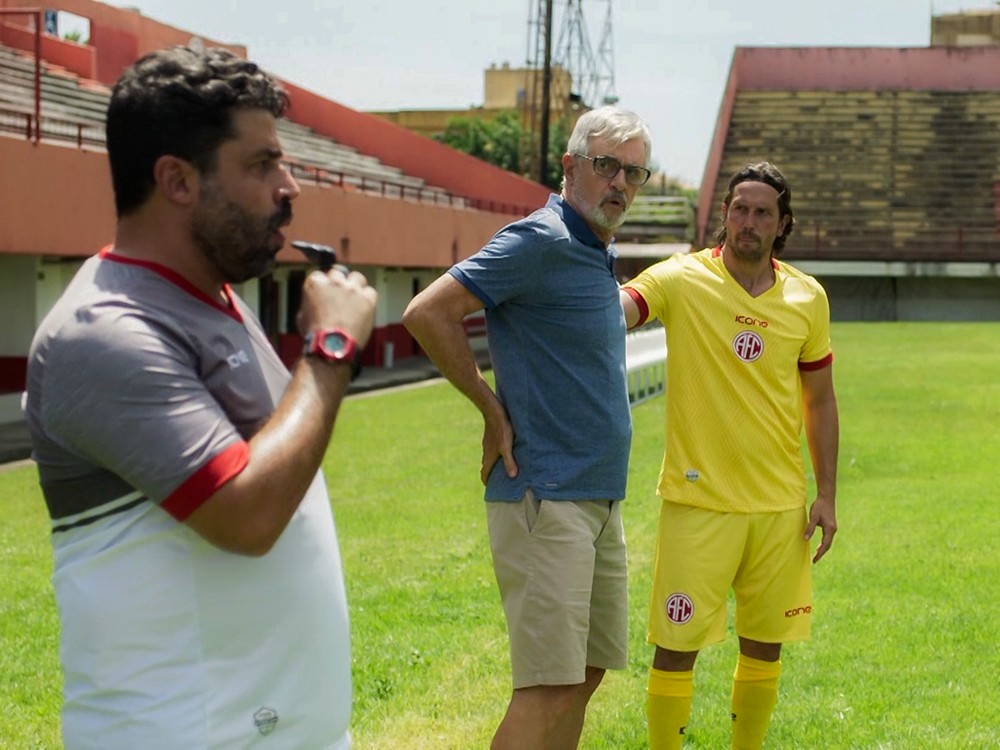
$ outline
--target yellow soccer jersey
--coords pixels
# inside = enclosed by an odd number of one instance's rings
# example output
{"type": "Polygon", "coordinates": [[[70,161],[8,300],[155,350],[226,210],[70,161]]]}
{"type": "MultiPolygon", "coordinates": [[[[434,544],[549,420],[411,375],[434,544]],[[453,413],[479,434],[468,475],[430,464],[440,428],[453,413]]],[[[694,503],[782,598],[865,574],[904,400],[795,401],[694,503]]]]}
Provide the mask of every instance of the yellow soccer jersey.
{"type": "Polygon", "coordinates": [[[678,255],[652,266],[624,286],[640,308],[640,323],[655,317],[664,323],[667,343],[666,446],[657,493],[665,500],[722,512],[761,512],[791,510],[805,505],[805,476],[800,448],[803,408],[799,370],[819,369],[832,363],[828,299],[817,280],[785,264],[774,260],[775,285],[754,299],[736,282],[725,268],[719,247],[688,255],[678,255]]]}

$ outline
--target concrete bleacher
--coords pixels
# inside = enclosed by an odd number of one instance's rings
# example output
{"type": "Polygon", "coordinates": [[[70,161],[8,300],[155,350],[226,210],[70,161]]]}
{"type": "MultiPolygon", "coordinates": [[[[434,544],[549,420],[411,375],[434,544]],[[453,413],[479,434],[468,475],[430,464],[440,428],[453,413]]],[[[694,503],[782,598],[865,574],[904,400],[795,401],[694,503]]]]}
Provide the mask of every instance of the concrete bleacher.
{"type": "Polygon", "coordinates": [[[624,223],[616,233],[616,238],[620,241],[649,242],[662,242],[666,241],[685,242],[692,240],[694,236],[695,222],[694,208],[689,200],[683,196],[645,195],[640,192],[635,198],[629,210],[624,223]]]}
{"type": "Polygon", "coordinates": [[[383,163],[378,159],[319,135],[309,128],[287,120],[279,120],[278,132],[287,157],[297,165],[304,169],[304,173],[295,175],[308,179],[311,173],[327,173],[338,176],[335,182],[394,196],[425,200],[452,199],[443,189],[428,185],[424,179],[404,173],[401,169],[383,163]]]}
{"type": "MultiPolygon", "coordinates": [[[[43,63],[41,81],[43,107],[47,103],[58,109],[71,110],[90,122],[103,122],[109,93],[107,87],[95,82],[82,80],[77,76],[53,65],[43,63]]],[[[35,72],[34,58],[0,44],[0,66],[3,70],[5,83],[16,82],[32,103],[35,72]]]]}
{"type": "MultiPolygon", "coordinates": [[[[107,88],[93,82],[82,82],[74,75],[43,63],[41,79],[41,135],[48,138],[77,141],[81,145],[103,145],[105,138],[103,126],[109,93],[107,88]]],[[[15,133],[29,133],[35,113],[35,65],[32,59],[15,50],[0,45],[0,131],[15,133]]]]}
{"type": "MultiPolygon", "coordinates": [[[[287,120],[279,120],[278,130],[286,156],[297,178],[329,184],[344,185],[385,196],[435,202],[465,203],[438,187],[430,186],[421,178],[404,173],[401,169],[384,164],[378,159],[319,135],[311,129],[287,120]]],[[[110,90],[101,84],[84,79],[43,62],[41,86],[41,137],[103,147],[105,142],[104,125],[110,90]]],[[[0,132],[27,134],[34,115],[35,66],[33,58],[15,50],[0,45],[0,132]]]]}
{"type": "Polygon", "coordinates": [[[784,172],[792,187],[797,223],[783,256],[789,259],[943,261],[1000,261],[1000,91],[884,90],[747,90],[737,91],[711,205],[720,206],[732,174],[750,161],[770,160],[784,172]]]}

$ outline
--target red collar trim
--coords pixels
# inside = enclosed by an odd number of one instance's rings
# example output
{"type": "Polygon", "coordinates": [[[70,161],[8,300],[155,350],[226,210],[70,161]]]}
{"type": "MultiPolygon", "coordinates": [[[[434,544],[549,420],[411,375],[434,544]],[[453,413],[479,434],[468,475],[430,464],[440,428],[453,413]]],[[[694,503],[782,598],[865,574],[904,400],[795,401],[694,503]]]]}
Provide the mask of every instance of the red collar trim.
{"type": "Polygon", "coordinates": [[[227,305],[208,296],[175,271],[155,262],[130,258],[114,254],[112,245],[108,245],[100,250],[98,254],[102,261],[110,261],[144,268],[157,274],[189,294],[222,313],[234,318],[238,322],[243,323],[243,318],[238,308],[233,301],[233,294],[228,284],[223,285],[222,292],[230,303],[227,305]]]}
{"type": "MultiPolygon", "coordinates": [[[[722,253],[722,246],[716,246],[712,252],[712,257],[715,258],[721,257],[722,253]]],[[[773,256],[770,258],[773,269],[778,270],[780,266],[777,260],[773,256]]]]}

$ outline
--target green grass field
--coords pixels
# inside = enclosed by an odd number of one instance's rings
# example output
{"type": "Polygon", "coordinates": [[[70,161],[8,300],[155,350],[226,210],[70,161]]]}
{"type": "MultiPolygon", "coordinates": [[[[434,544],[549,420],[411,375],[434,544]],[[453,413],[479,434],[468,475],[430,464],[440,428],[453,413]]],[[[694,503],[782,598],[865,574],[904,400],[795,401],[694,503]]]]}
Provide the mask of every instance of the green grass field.
{"type": "MultiPolygon", "coordinates": [[[[814,640],[785,648],[780,697],[768,739],[768,748],[798,750],[866,749],[935,750],[1000,748],[1000,623],[1000,514],[996,486],[1000,448],[1000,324],[835,324],[835,372],[842,426],[837,538],[833,549],[815,569],[814,640]]],[[[478,468],[481,419],[451,387],[443,383],[349,399],[344,406],[325,465],[345,559],[352,620],[355,684],[354,733],[358,750],[466,750],[486,747],[509,697],[506,632],[489,558],[478,468]]],[[[49,580],[51,569],[48,523],[32,466],[0,473],[0,493],[6,514],[0,528],[0,749],[59,748],[58,624],[49,580]]],[[[609,674],[593,700],[581,745],[586,750],[639,750],[645,743],[645,681],[650,654],[645,628],[658,502],[653,493],[662,449],[662,398],[637,406],[627,502],[623,508],[630,552],[631,656],[627,671],[609,674]]],[[[687,748],[729,748],[729,693],[736,654],[735,636],[700,655],[687,748]]]]}

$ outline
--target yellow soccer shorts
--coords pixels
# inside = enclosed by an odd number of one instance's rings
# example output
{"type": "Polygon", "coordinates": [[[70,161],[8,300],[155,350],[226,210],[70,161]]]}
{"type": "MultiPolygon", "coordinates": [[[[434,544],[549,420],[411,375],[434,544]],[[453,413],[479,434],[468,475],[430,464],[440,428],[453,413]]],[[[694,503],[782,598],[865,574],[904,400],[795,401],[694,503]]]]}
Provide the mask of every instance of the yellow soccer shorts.
{"type": "Polygon", "coordinates": [[[661,509],[650,610],[648,641],[668,650],[696,651],[725,638],[728,591],[734,590],[736,605],[736,631],[739,636],[764,643],[782,643],[810,638],[812,599],[810,548],[803,536],[807,523],[804,509],[753,514],[721,513],[664,501],[661,509]]]}

